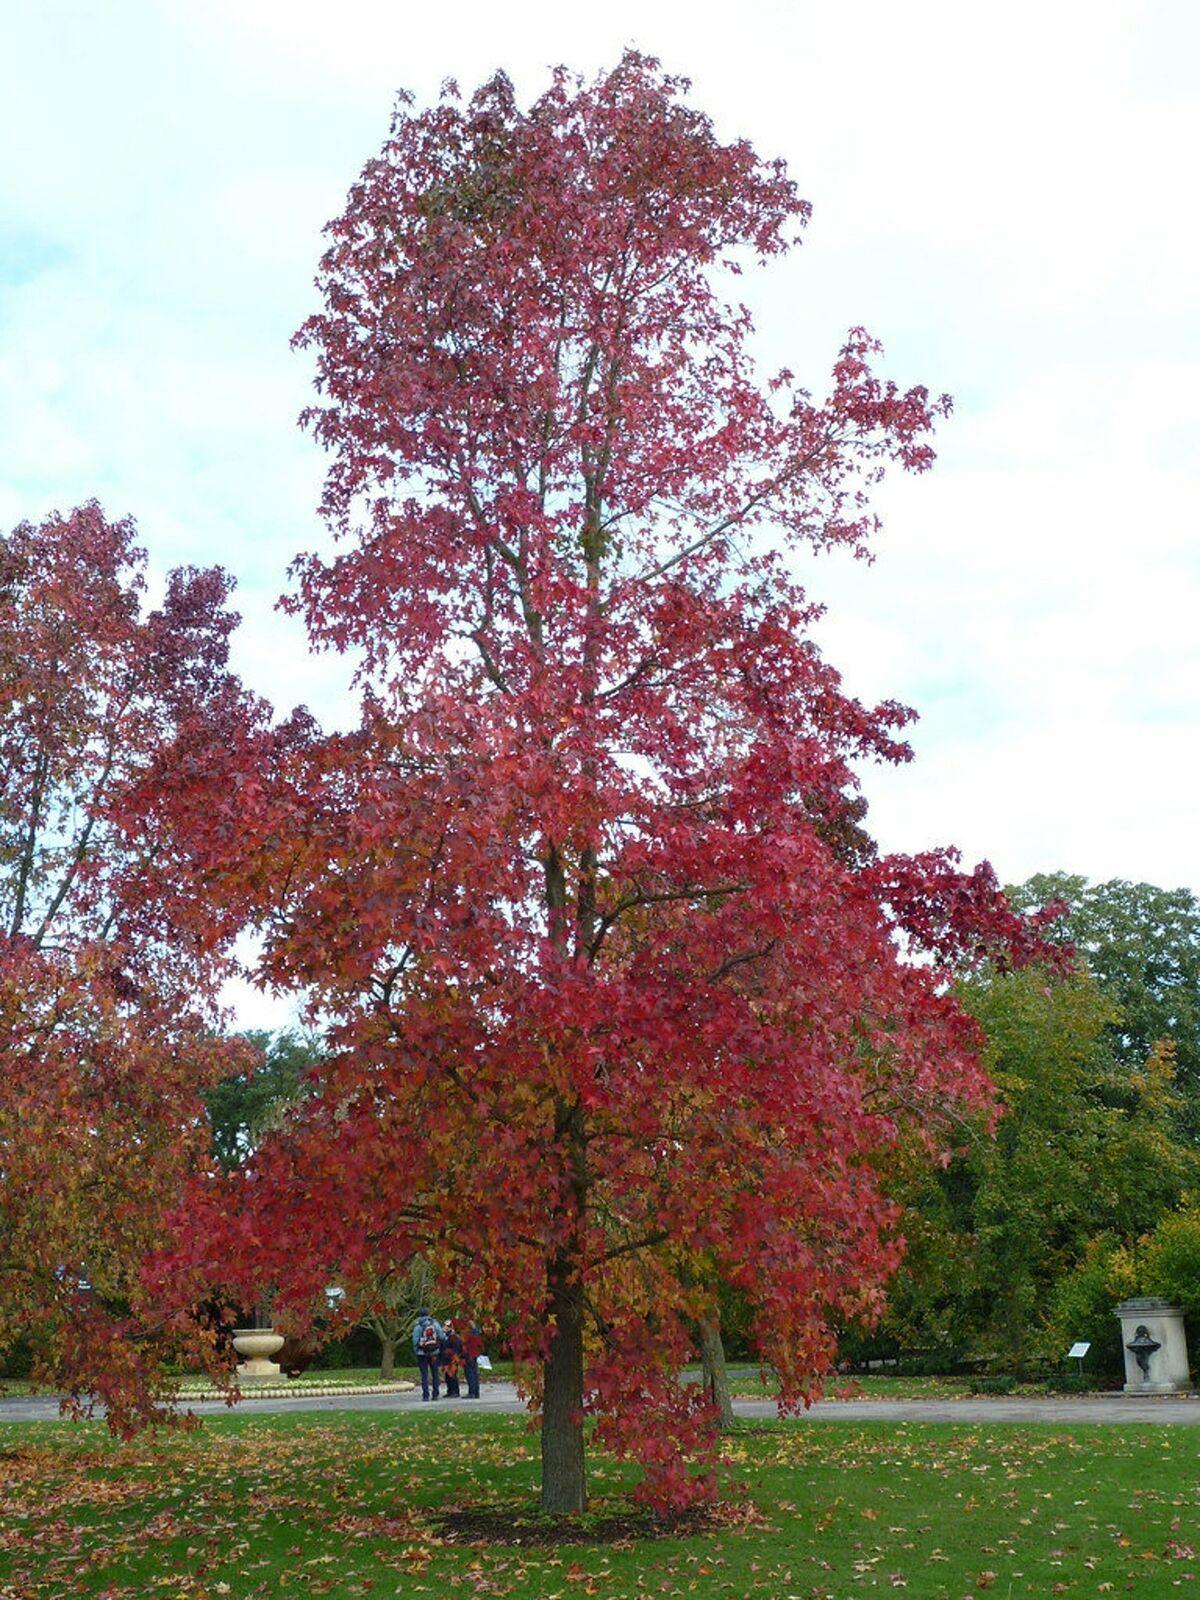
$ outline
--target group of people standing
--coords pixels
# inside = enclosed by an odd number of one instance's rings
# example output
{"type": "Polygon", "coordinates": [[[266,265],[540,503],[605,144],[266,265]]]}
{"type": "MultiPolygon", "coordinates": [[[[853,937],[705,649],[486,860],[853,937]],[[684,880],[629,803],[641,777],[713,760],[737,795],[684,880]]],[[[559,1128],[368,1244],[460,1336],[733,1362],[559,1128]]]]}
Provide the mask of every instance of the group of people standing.
{"type": "Polygon", "coordinates": [[[444,1380],[446,1398],[463,1398],[461,1383],[465,1377],[467,1398],[479,1399],[479,1370],[485,1344],[478,1324],[470,1324],[468,1330],[460,1335],[451,1319],[442,1324],[425,1308],[420,1308],[412,1332],[412,1343],[420,1375],[423,1401],[438,1400],[440,1396],[439,1383],[444,1380]]]}

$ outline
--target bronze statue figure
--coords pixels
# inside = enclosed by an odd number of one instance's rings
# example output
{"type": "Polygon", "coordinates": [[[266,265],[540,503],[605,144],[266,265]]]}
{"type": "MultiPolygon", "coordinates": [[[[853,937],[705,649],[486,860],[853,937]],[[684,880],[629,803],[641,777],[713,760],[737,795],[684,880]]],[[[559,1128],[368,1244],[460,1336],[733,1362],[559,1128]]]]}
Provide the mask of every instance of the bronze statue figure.
{"type": "Polygon", "coordinates": [[[1134,1354],[1139,1368],[1145,1381],[1149,1381],[1149,1365],[1151,1356],[1161,1347],[1160,1341],[1153,1340],[1146,1325],[1139,1325],[1136,1329],[1134,1339],[1127,1344],[1126,1348],[1134,1354]]]}

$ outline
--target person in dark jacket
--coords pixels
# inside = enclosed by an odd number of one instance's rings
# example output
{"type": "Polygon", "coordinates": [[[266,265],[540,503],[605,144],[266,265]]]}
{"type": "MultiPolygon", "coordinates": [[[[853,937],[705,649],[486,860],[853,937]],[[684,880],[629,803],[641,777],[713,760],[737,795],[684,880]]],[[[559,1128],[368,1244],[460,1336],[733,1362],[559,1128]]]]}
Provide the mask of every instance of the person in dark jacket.
{"type": "Polygon", "coordinates": [[[419,1308],[412,1334],[412,1344],[420,1374],[423,1401],[439,1400],[439,1367],[445,1340],[445,1333],[441,1325],[430,1314],[427,1308],[419,1308]]]}
{"type": "Polygon", "coordinates": [[[442,1359],[447,1398],[461,1398],[460,1377],[464,1369],[464,1342],[457,1332],[452,1321],[448,1319],[446,1323],[442,1359]]]}
{"type": "Polygon", "coordinates": [[[480,1399],[478,1357],[483,1353],[484,1343],[479,1325],[472,1323],[462,1341],[464,1349],[464,1364],[467,1383],[467,1398],[480,1399]]]}

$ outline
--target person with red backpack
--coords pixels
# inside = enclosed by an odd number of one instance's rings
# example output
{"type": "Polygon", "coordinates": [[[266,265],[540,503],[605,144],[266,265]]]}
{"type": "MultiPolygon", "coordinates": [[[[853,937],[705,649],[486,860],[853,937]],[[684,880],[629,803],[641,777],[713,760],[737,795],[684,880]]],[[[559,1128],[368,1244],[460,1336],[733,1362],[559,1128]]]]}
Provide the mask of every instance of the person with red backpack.
{"type": "Polygon", "coordinates": [[[440,1360],[445,1341],[445,1335],[442,1327],[423,1306],[418,1311],[412,1334],[412,1343],[421,1379],[422,1401],[439,1400],[439,1370],[440,1360]]]}

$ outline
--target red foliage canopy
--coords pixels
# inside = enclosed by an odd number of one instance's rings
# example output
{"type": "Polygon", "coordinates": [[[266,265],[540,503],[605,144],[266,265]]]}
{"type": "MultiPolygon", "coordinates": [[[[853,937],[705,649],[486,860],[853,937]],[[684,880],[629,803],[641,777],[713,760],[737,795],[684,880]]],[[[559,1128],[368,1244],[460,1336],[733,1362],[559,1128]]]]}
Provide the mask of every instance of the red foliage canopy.
{"type": "Polygon", "coordinates": [[[354,187],[320,269],[324,308],[298,335],[317,355],[320,397],[307,419],[333,457],[324,503],[341,551],[297,562],[298,599],[316,644],[361,651],[365,714],[357,734],[324,740],[300,719],[229,748],[183,751],[156,798],[179,855],[170,862],[263,932],[265,977],[305,991],[334,1028],[320,1088],[235,1183],[195,1194],[170,1278],[192,1294],[219,1272],[245,1296],[273,1283],[279,1318],[310,1320],[330,1273],[365,1299],[367,1263],[433,1251],[476,1312],[503,1319],[519,1360],[540,1362],[545,1505],[568,1511],[583,1504],[582,1413],[598,1415],[602,1439],[646,1464],[646,1495],[676,1505],[710,1490],[714,1445],[705,1400],[674,1380],[718,1274],[749,1295],[789,1407],[813,1390],[841,1321],[874,1312],[901,1247],[871,1163],[909,1121],[937,1145],[962,1107],[985,1099],[973,1028],[945,990],[944,962],[984,948],[1032,951],[1036,936],[1007,910],[987,867],[964,879],[949,856],[879,860],[865,831],[854,763],[907,759],[900,706],[866,707],[847,695],[809,637],[815,611],[791,571],[796,550],[841,545],[861,555],[874,525],[867,494],[888,465],[923,471],[940,402],[876,376],[872,340],[852,331],[820,400],[783,373],[761,385],[749,359],[750,315],[721,292],[744,265],[788,249],[808,214],[781,166],[723,142],[656,63],[634,55],[590,85],[565,74],[526,112],[500,76],[463,104],[451,86],[430,110],[400,109],[388,141],[354,187]]]}
{"type": "MultiPolygon", "coordinates": [[[[194,718],[216,728],[221,706],[238,697],[226,670],[229,582],[219,570],[173,572],[160,607],[143,609],[144,557],[127,522],[109,523],[93,503],[0,538],[0,1110],[0,1349],[22,1337],[31,1344],[39,1374],[75,1398],[101,1398],[119,1429],[156,1414],[163,1373],[147,1337],[164,1331],[157,1308],[143,1299],[138,1269],[147,1252],[162,1243],[161,1219],[208,1151],[199,1090],[244,1062],[244,1048],[216,1040],[203,1008],[213,975],[165,925],[140,884],[157,842],[143,831],[127,838],[118,818],[121,796],[194,718]]],[[[181,1332],[196,1334],[194,1355],[208,1347],[186,1321],[181,1332]]]]}

